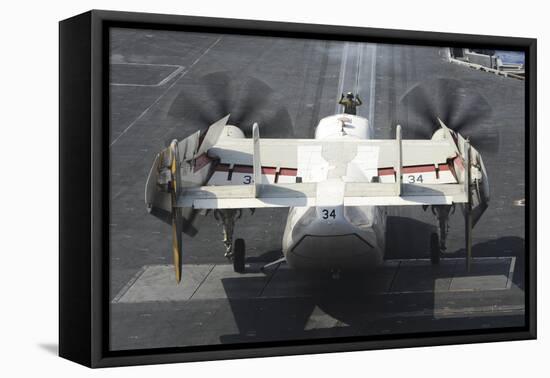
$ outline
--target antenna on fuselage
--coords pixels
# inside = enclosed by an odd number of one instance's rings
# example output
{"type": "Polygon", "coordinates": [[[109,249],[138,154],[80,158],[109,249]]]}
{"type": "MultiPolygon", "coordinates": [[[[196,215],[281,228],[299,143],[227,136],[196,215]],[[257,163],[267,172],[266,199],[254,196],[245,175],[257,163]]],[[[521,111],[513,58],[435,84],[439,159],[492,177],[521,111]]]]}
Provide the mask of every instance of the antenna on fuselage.
{"type": "Polygon", "coordinates": [[[347,123],[351,123],[352,121],[350,118],[346,117],[339,117],[338,120],[339,121],[341,122],[341,131],[342,135],[346,135],[347,134],[345,130],[346,125],[346,121],[347,123]]]}

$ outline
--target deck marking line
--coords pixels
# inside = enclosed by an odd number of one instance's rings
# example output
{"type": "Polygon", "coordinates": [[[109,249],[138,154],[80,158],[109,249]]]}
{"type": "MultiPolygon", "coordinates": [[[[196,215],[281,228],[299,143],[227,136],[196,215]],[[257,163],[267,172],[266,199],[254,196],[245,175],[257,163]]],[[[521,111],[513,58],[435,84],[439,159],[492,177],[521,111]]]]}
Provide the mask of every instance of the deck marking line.
{"type": "Polygon", "coordinates": [[[184,72],[182,72],[178,79],[173,82],[151,105],[147,108],[129,125],[125,128],[119,136],[117,136],[109,146],[109,148],[111,147],[124,135],[146,114],[160,101],[160,99],[164,97],[176,83],[190,71],[200,60],[203,57],[223,38],[220,37],[210,45],[184,72]]]}
{"type": "Polygon", "coordinates": [[[137,281],[146,270],[148,269],[149,265],[143,265],[132,277],[123,287],[116,296],[112,299],[111,303],[117,303],[128,291],[137,281]]]}

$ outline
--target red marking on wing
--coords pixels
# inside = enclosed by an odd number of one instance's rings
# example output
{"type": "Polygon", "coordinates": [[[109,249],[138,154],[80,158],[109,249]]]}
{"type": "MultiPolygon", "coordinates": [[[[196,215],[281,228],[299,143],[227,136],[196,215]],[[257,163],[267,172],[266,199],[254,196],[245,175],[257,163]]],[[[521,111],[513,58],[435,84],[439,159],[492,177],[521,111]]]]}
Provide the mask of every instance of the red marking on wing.
{"type": "Polygon", "coordinates": [[[435,166],[433,165],[425,165],[421,166],[413,166],[403,167],[402,169],[402,173],[418,173],[431,172],[435,172],[435,166]]]}
{"type": "Polygon", "coordinates": [[[392,168],[379,168],[378,171],[378,176],[394,175],[395,174],[395,170],[392,168]]]}
{"type": "MultiPolygon", "coordinates": [[[[233,169],[233,172],[238,173],[253,173],[253,168],[252,166],[242,165],[235,165],[233,169]]],[[[267,175],[275,175],[276,173],[276,168],[274,167],[262,167],[262,174],[267,175]]],[[[229,171],[229,167],[231,167],[227,164],[218,164],[215,169],[217,171],[229,171]]]]}
{"type": "Polygon", "coordinates": [[[286,176],[297,176],[297,169],[289,168],[281,168],[279,172],[279,175],[286,176]]]}
{"type": "Polygon", "coordinates": [[[464,169],[464,165],[461,157],[460,156],[456,156],[453,160],[453,163],[459,168],[463,170],[464,169]]]}
{"type": "Polygon", "coordinates": [[[224,172],[228,172],[230,167],[228,164],[219,164],[215,166],[215,171],[224,172]]]}
{"type": "Polygon", "coordinates": [[[253,167],[251,166],[239,165],[235,165],[233,169],[233,172],[236,173],[253,173],[253,167]]]}
{"type": "Polygon", "coordinates": [[[195,172],[201,169],[214,160],[205,153],[196,158],[195,160],[195,164],[194,169],[195,172]]]}
{"type": "MultiPolygon", "coordinates": [[[[402,168],[402,173],[414,173],[435,172],[435,165],[421,165],[419,166],[410,166],[402,168]]],[[[391,167],[387,168],[378,168],[378,176],[383,176],[392,175],[396,174],[394,168],[391,167]]],[[[447,164],[439,164],[439,171],[446,171],[451,170],[447,164]]]]}
{"type": "Polygon", "coordinates": [[[458,176],[457,169],[464,171],[464,167],[461,156],[457,156],[452,159],[449,159],[447,165],[452,174],[456,181],[458,181],[458,176]]]}

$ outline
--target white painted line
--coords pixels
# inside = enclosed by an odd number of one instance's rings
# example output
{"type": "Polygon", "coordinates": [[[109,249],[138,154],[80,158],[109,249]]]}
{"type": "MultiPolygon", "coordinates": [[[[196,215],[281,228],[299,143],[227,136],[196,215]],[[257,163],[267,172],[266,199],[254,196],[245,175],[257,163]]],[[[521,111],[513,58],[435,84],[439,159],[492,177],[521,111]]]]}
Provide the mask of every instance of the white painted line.
{"type": "MultiPolygon", "coordinates": [[[[357,46],[358,51],[356,71],[355,92],[357,95],[361,90],[360,85],[361,67],[363,60],[364,47],[370,48],[370,57],[371,61],[370,72],[369,95],[369,102],[368,119],[370,128],[374,129],[375,98],[376,80],[376,56],[377,44],[369,44],[359,43],[357,46]]],[[[347,72],[347,63],[349,52],[350,43],[346,42],[343,49],[342,54],[337,97],[339,99],[344,89],[344,84],[347,72]]],[[[341,113],[341,106],[337,103],[335,107],[335,114],[341,113]]]]}
{"type": "Polygon", "coordinates": [[[113,140],[109,146],[109,148],[111,147],[124,135],[146,114],[169,92],[171,88],[195,66],[200,60],[203,57],[214,47],[218,44],[222,37],[220,37],[215,41],[179,76],[179,78],[174,81],[162,94],[131,123],[113,140]]]}
{"type": "MultiPolygon", "coordinates": [[[[396,261],[403,262],[428,262],[432,260],[429,258],[409,258],[407,259],[388,259],[384,261],[387,262],[396,261]]],[[[489,257],[485,256],[487,257],[475,257],[471,258],[475,261],[476,260],[503,260],[515,258],[516,257],[502,256],[489,257]]],[[[460,260],[465,261],[465,257],[442,257],[441,260],[444,261],[451,261],[456,260],[456,261],[460,260]]]]}
{"type": "Polygon", "coordinates": [[[370,82],[369,97],[370,95],[369,102],[369,115],[368,119],[371,130],[374,130],[375,99],[376,79],[376,55],[377,45],[372,43],[371,52],[371,63],[370,82]]]}
{"type": "Polygon", "coordinates": [[[112,303],[134,303],[155,302],[188,301],[195,292],[198,286],[204,282],[204,277],[208,275],[212,270],[212,265],[184,265],[182,272],[183,279],[180,284],[176,283],[174,276],[174,270],[173,265],[161,264],[163,265],[148,265],[135,282],[125,291],[121,295],[117,295],[117,301],[112,301],[112,303]]]}
{"type": "Polygon", "coordinates": [[[516,256],[512,257],[508,274],[508,280],[506,285],[506,289],[510,289],[512,287],[514,270],[515,270],[516,256]]]}
{"type": "MultiPolygon", "coordinates": [[[[390,283],[386,290],[384,290],[383,294],[391,294],[394,283],[400,268],[402,262],[398,260],[397,262],[397,266],[394,268],[392,278],[390,283]]],[[[385,262],[384,260],[384,265],[385,265],[388,260],[386,260],[385,262]]]]}
{"type": "Polygon", "coordinates": [[[196,293],[199,289],[204,283],[212,272],[216,266],[216,265],[213,264],[211,268],[193,292],[189,298],[190,301],[196,293]]]}
{"type": "Polygon", "coordinates": [[[164,85],[168,82],[178,74],[183,71],[185,67],[179,65],[157,64],[135,63],[113,63],[110,65],[132,65],[147,66],[170,67],[172,67],[175,69],[163,79],[159,82],[155,84],[146,84],[124,83],[110,83],[111,86],[119,86],[142,87],[158,87],[164,85]]]}
{"type": "MultiPolygon", "coordinates": [[[[347,41],[344,45],[342,52],[341,64],[340,71],[338,88],[338,92],[336,98],[338,100],[343,92],[344,81],[346,72],[347,59],[348,57],[349,44],[347,41]]],[[[341,113],[340,109],[341,105],[339,105],[337,100],[335,108],[335,114],[337,114],[341,113]]]]}
{"type": "MultiPolygon", "coordinates": [[[[463,318],[466,316],[482,317],[500,315],[523,315],[525,312],[525,305],[500,305],[498,306],[483,306],[451,308],[450,307],[401,312],[382,312],[369,313],[369,320],[387,319],[433,317],[437,319],[444,319],[463,318]]],[[[331,316],[324,314],[315,319],[316,312],[314,311],[311,316],[312,323],[313,327],[310,329],[332,329],[336,327],[350,327],[341,321],[331,324],[331,316]]]]}
{"type": "Polygon", "coordinates": [[[363,43],[358,43],[357,46],[358,52],[356,72],[356,78],[355,93],[357,96],[360,92],[360,83],[361,69],[363,53],[363,48],[364,50],[365,44],[363,43]]]}
{"type": "Polygon", "coordinates": [[[153,63],[130,62],[129,62],[111,62],[110,65],[131,65],[150,66],[155,66],[172,67],[177,68],[175,67],[180,67],[180,65],[169,64],[153,63]]]}
{"type": "Polygon", "coordinates": [[[142,275],[146,270],[148,267],[148,265],[146,265],[142,267],[136,273],[123,287],[116,296],[112,299],[111,303],[117,303],[128,291],[136,282],[142,275]]]}
{"type": "Polygon", "coordinates": [[[161,86],[165,84],[171,80],[171,79],[184,70],[184,68],[185,67],[181,66],[178,68],[166,77],[159,83],[155,86],[161,86]]]}
{"type": "MultiPolygon", "coordinates": [[[[495,316],[495,314],[519,315],[523,315],[525,311],[525,305],[489,305],[487,306],[464,307],[458,308],[446,308],[433,310],[433,317],[437,319],[447,318],[463,318],[465,315],[478,317],[483,316],[495,316]]],[[[412,317],[417,316],[415,313],[402,313],[407,317],[412,317]]],[[[428,309],[428,316],[432,315],[428,309]]]]}

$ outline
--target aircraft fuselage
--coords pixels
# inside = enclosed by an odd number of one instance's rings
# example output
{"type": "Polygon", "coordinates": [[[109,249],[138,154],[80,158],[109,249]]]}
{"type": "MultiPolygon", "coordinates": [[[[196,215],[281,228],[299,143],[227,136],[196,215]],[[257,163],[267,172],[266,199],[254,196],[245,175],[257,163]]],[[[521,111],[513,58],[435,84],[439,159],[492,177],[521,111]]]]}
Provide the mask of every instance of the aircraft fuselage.
{"type": "MultiPolygon", "coordinates": [[[[386,208],[377,206],[344,206],[339,199],[343,198],[343,193],[338,193],[339,189],[344,187],[344,182],[365,180],[364,173],[360,170],[353,171],[338,169],[338,167],[322,164],[328,156],[323,156],[323,150],[316,154],[314,150],[310,155],[308,164],[315,167],[303,177],[304,182],[318,181],[318,196],[322,202],[314,207],[300,207],[290,208],[283,237],[283,252],[289,265],[295,269],[318,270],[350,270],[374,267],[382,263],[385,249],[386,208]]],[[[372,139],[372,133],[367,119],[349,114],[340,114],[324,118],[317,127],[315,135],[316,140],[353,138],[360,139],[372,139]]]]}

